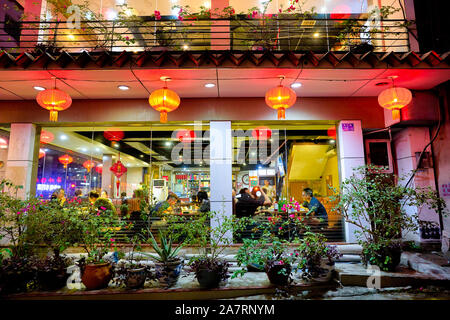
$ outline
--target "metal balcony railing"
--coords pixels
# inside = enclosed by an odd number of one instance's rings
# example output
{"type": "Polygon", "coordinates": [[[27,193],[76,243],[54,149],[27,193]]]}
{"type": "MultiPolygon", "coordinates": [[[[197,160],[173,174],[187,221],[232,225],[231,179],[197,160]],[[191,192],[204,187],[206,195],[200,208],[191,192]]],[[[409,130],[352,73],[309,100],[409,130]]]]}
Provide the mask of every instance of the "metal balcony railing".
{"type": "Polygon", "coordinates": [[[195,51],[210,50],[231,50],[312,51],[316,52],[339,51],[390,51],[405,52],[409,51],[408,31],[403,20],[393,19],[379,21],[376,26],[371,25],[364,19],[295,18],[253,19],[246,18],[230,19],[187,19],[181,20],[164,17],[160,20],[148,19],[129,21],[82,21],[77,25],[64,22],[47,21],[35,22],[18,22],[13,29],[0,21],[0,48],[11,52],[36,50],[36,46],[53,50],[65,50],[71,52],[101,50],[120,51],[167,50],[174,51],[191,50],[195,51]]]}

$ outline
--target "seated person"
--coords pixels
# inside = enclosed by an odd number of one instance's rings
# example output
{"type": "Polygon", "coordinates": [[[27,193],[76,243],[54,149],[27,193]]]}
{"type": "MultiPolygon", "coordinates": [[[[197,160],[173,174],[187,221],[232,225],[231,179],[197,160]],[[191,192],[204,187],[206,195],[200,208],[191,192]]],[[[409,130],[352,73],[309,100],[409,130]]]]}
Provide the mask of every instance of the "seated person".
{"type": "Polygon", "coordinates": [[[200,206],[199,211],[204,213],[205,212],[209,212],[210,210],[210,201],[209,201],[207,192],[203,191],[199,191],[197,195],[197,199],[198,201],[200,206]]]}
{"type": "Polygon", "coordinates": [[[255,214],[256,210],[259,206],[271,204],[270,200],[264,192],[264,191],[260,190],[261,194],[258,199],[253,195],[248,188],[242,188],[239,193],[236,197],[238,200],[236,204],[236,217],[250,217],[255,214]]]}
{"type": "Polygon", "coordinates": [[[173,207],[177,202],[179,198],[174,194],[170,192],[166,200],[158,202],[157,204],[150,209],[150,215],[157,216],[159,216],[170,207],[173,207]]]}
{"type": "Polygon", "coordinates": [[[313,196],[313,190],[309,188],[305,188],[303,191],[302,195],[305,200],[306,200],[303,205],[305,207],[309,209],[310,213],[314,213],[314,217],[323,219],[322,224],[323,222],[326,226],[328,223],[328,216],[325,207],[321,204],[319,200],[313,196]]]}
{"type": "Polygon", "coordinates": [[[91,205],[92,203],[92,206],[99,197],[100,197],[98,192],[94,190],[93,190],[89,192],[89,201],[91,205]]]}

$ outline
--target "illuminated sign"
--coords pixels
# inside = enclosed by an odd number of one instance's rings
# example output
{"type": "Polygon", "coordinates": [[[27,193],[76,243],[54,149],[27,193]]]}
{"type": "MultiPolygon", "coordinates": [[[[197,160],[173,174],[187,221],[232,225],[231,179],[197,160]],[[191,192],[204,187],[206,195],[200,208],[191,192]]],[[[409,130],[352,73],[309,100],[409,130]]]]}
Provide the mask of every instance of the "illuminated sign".
{"type": "Polygon", "coordinates": [[[40,191],[51,191],[56,190],[61,188],[61,186],[59,185],[53,185],[41,184],[37,184],[37,190],[40,191]]]}

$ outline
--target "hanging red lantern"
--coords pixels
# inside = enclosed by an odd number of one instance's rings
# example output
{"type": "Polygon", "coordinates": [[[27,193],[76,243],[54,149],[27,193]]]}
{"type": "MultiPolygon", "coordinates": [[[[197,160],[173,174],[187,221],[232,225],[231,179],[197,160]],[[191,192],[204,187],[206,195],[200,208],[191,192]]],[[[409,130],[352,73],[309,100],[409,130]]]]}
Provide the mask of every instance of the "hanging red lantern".
{"type": "Polygon", "coordinates": [[[42,149],[40,149],[39,152],[39,159],[43,158],[46,154],[44,150],[42,149]]]}
{"type": "Polygon", "coordinates": [[[124,137],[124,132],[121,130],[117,128],[111,128],[104,132],[103,134],[106,139],[113,142],[117,142],[123,139],[124,137]]]}
{"type": "Polygon", "coordinates": [[[62,178],[61,177],[57,177],[56,181],[57,179],[57,183],[61,183],[62,182],[62,178]]]}
{"type": "Polygon", "coordinates": [[[271,89],[266,93],[265,98],[266,104],[270,107],[278,111],[278,120],[285,119],[285,110],[295,104],[297,98],[296,93],[291,89],[280,85],[271,89]]]}
{"type": "Polygon", "coordinates": [[[336,127],[334,126],[330,128],[327,131],[327,136],[332,137],[334,139],[336,139],[337,135],[336,131],[336,127]]]}
{"type": "Polygon", "coordinates": [[[189,143],[193,142],[195,140],[196,136],[195,132],[192,130],[182,129],[178,131],[176,135],[177,138],[180,142],[189,143]]]}
{"type": "Polygon", "coordinates": [[[85,167],[86,168],[88,173],[90,172],[93,167],[95,167],[95,162],[91,160],[88,160],[83,163],[83,167],[85,167]]]}
{"type": "Polygon", "coordinates": [[[272,130],[269,128],[265,126],[261,126],[252,130],[252,137],[258,140],[267,140],[271,138],[272,134],[272,130]]]}
{"type": "Polygon", "coordinates": [[[95,167],[96,172],[100,174],[102,174],[103,165],[101,164],[99,164],[99,165],[95,167]]]}
{"type": "Polygon", "coordinates": [[[41,178],[41,182],[42,184],[46,183],[47,179],[45,178],[41,178]]]}
{"type": "Polygon", "coordinates": [[[117,178],[116,185],[117,192],[117,196],[119,196],[120,182],[120,177],[127,172],[127,169],[120,160],[120,152],[118,156],[118,161],[112,166],[110,167],[110,171],[112,171],[116,177],[117,178]]]}
{"type": "Polygon", "coordinates": [[[61,156],[58,158],[59,162],[63,164],[65,169],[66,167],[67,169],[68,164],[72,163],[73,162],[73,158],[70,156],[66,154],[62,156],[61,156]]]}
{"type": "Polygon", "coordinates": [[[66,109],[70,107],[72,103],[72,99],[71,99],[70,95],[63,91],[55,88],[56,89],[49,89],[39,92],[36,98],[38,104],[42,107],[50,111],[50,121],[55,122],[58,120],[58,112],[66,109]]]}
{"type": "Polygon", "coordinates": [[[54,136],[51,132],[44,130],[41,131],[40,139],[40,143],[42,144],[46,144],[50,143],[54,140],[54,136]]]}
{"type": "Polygon", "coordinates": [[[180,103],[180,99],[176,92],[169,89],[165,86],[164,88],[156,90],[152,92],[149,98],[149,104],[156,110],[160,112],[160,123],[167,123],[167,113],[173,111],[177,109],[180,103]]]}
{"type": "Polygon", "coordinates": [[[405,88],[397,87],[393,86],[393,87],[385,90],[381,92],[378,96],[378,101],[381,107],[392,110],[392,116],[393,120],[400,120],[400,110],[409,104],[412,100],[412,96],[411,91],[405,88]]]}

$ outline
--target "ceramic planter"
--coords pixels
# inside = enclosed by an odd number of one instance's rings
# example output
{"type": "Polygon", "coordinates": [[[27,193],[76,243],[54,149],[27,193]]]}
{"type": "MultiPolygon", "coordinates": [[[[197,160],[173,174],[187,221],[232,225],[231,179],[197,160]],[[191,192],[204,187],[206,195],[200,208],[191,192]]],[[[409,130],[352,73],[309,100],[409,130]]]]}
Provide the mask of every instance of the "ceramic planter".
{"type": "Polygon", "coordinates": [[[144,286],[147,275],[145,268],[138,268],[134,269],[129,269],[127,273],[127,278],[126,276],[125,284],[128,289],[136,289],[141,288],[144,286]]]}
{"type": "Polygon", "coordinates": [[[162,286],[169,287],[176,283],[182,270],[183,262],[181,259],[179,259],[172,262],[168,262],[164,263],[156,262],[155,265],[155,273],[156,277],[162,286]]]}
{"type": "Polygon", "coordinates": [[[196,273],[196,277],[199,283],[201,288],[207,288],[205,289],[215,288],[219,287],[219,285],[221,281],[221,273],[216,270],[203,269],[199,269],[196,273]]]}
{"type": "Polygon", "coordinates": [[[313,276],[310,281],[316,282],[320,282],[325,283],[323,282],[328,282],[332,279],[334,270],[335,270],[335,265],[334,261],[330,262],[328,258],[322,258],[321,261],[319,268],[315,268],[316,270],[320,270],[315,274],[313,274],[313,276]]]}
{"type": "Polygon", "coordinates": [[[265,269],[265,271],[268,277],[270,282],[275,285],[278,285],[283,286],[288,284],[289,278],[291,271],[291,265],[289,264],[279,264],[275,262],[274,263],[266,264],[265,269]],[[279,272],[283,270],[285,270],[285,272],[281,273],[279,272]]]}
{"type": "Polygon", "coordinates": [[[101,264],[90,264],[86,265],[82,273],[81,279],[83,284],[85,285],[88,290],[93,290],[106,288],[112,278],[112,265],[108,263],[103,263],[101,264]]]}

